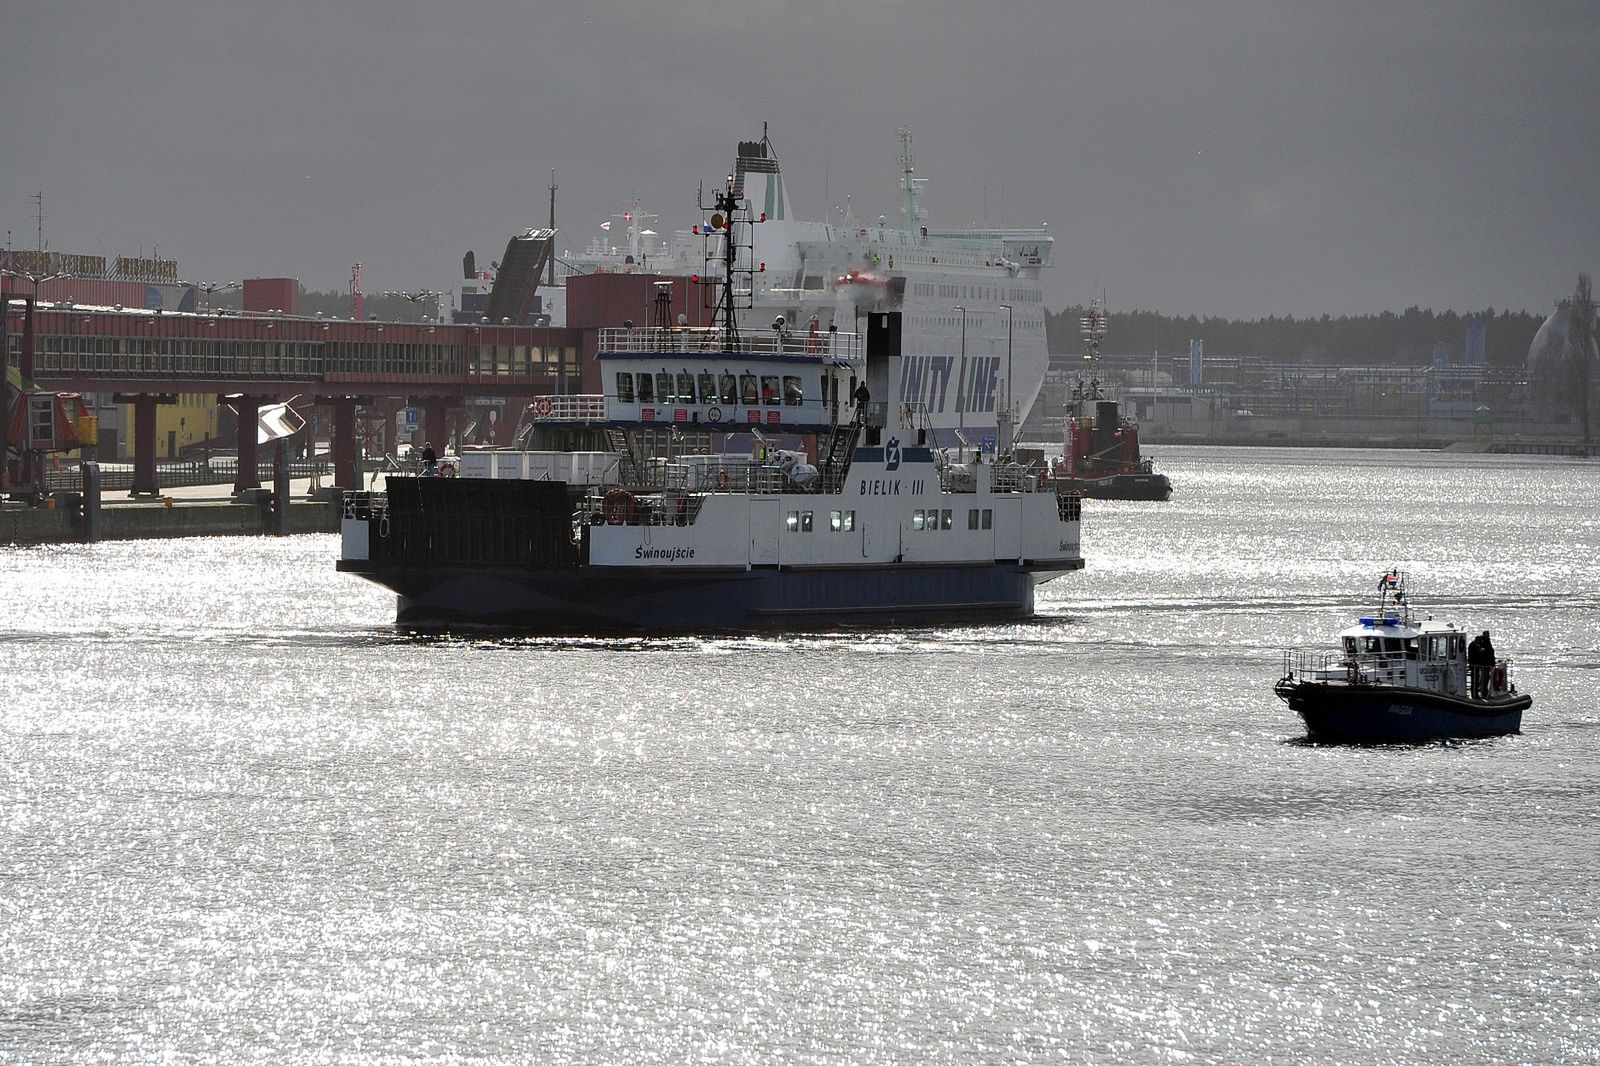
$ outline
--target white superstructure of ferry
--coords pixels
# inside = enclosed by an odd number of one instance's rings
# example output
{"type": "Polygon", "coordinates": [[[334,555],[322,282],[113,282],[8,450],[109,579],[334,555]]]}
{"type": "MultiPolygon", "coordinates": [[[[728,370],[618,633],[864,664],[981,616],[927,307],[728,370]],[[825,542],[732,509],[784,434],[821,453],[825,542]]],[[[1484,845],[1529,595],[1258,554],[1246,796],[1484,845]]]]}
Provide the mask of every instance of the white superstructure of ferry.
{"type": "MultiPolygon", "coordinates": [[[[904,358],[896,399],[921,414],[949,440],[954,430],[975,449],[996,439],[1001,412],[1010,408],[1013,424],[1020,424],[1039,395],[1048,361],[1041,272],[1050,265],[1053,241],[1047,228],[945,230],[930,227],[920,200],[924,179],[915,175],[909,131],[900,131],[900,217],[863,223],[847,215],[833,223],[796,218],[783,174],[768,138],[740,143],[733,173],[736,186],[756,223],[749,247],[738,250],[750,289],[739,294],[753,324],[781,323],[780,330],[796,336],[858,331],[857,320],[874,309],[899,311],[904,325],[904,358]]],[[[707,270],[707,260],[720,258],[715,228],[707,241],[703,226],[678,232],[668,241],[650,227],[656,220],[636,203],[618,219],[624,226],[617,245],[595,243],[581,254],[564,253],[567,269],[692,274],[707,270]]]]}

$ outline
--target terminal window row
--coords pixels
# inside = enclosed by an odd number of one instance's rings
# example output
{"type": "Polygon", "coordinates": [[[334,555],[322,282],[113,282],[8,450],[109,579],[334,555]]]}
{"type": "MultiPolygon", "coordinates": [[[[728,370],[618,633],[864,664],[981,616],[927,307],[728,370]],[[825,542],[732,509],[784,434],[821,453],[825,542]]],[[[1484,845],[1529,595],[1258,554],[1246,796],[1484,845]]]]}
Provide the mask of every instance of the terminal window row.
{"type": "Polygon", "coordinates": [[[616,375],[616,394],[618,402],[747,405],[774,405],[801,406],[805,395],[801,377],[797,375],[767,375],[722,373],[719,377],[713,373],[665,372],[656,373],[619,371],[616,375]]]}

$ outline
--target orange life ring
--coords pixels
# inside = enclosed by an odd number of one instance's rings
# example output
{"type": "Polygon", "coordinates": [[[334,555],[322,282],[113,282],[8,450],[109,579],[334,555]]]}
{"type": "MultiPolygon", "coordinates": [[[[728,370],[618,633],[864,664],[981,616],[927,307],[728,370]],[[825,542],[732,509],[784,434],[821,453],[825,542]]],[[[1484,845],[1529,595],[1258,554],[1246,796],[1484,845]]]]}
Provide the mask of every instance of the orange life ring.
{"type": "Polygon", "coordinates": [[[553,412],[553,401],[548,397],[542,396],[535,399],[532,404],[535,415],[539,417],[547,417],[553,412]]]}

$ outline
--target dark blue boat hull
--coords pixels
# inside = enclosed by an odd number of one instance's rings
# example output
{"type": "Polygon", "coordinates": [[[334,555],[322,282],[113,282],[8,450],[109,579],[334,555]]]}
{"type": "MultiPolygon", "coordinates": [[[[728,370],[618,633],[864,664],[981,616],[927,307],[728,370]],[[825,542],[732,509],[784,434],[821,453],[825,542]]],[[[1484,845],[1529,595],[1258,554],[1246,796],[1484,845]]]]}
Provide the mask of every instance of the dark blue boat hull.
{"type": "Polygon", "coordinates": [[[519,573],[503,571],[427,569],[370,576],[398,592],[397,624],[417,628],[487,626],[549,632],[674,632],[804,628],[856,624],[930,624],[938,622],[1020,619],[1033,615],[1035,584],[1055,572],[1012,563],[981,566],[898,566],[891,568],[772,568],[700,570],[593,567],[566,573],[519,573]]]}
{"type": "Polygon", "coordinates": [[[1172,488],[1170,480],[1165,474],[1142,473],[1113,475],[1097,478],[1059,478],[1056,483],[1059,488],[1077,492],[1087,498],[1112,500],[1151,501],[1166,501],[1172,496],[1172,488]]]}
{"type": "Polygon", "coordinates": [[[1486,700],[1463,699],[1421,689],[1373,685],[1354,685],[1287,681],[1279,683],[1276,692],[1303,719],[1312,738],[1348,742],[1405,742],[1455,738],[1480,738],[1519,733],[1523,713],[1532,703],[1531,696],[1514,692],[1486,700]]]}

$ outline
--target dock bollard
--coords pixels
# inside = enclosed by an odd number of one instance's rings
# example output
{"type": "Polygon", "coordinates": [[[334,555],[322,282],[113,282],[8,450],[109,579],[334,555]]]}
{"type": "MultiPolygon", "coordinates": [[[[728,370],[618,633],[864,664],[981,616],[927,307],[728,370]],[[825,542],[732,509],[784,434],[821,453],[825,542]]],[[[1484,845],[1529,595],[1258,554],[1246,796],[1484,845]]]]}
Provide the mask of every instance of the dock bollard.
{"type": "Polygon", "coordinates": [[[286,536],[292,533],[290,515],[291,492],[290,487],[290,470],[284,442],[281,438],[278,442],[278,453],[274,473],[273,515],[274,519],[273,532],[279,536],[286,536]]]}
{"type": "Polygon", "coordinates": [[[102,490],[101,472],[97,462],[88,461],[81,464],[82,489],[83,493],[82,510],[85,543],[98,543],[103,537],[101,500],[102,490]]]}

